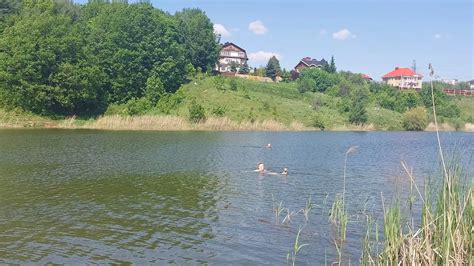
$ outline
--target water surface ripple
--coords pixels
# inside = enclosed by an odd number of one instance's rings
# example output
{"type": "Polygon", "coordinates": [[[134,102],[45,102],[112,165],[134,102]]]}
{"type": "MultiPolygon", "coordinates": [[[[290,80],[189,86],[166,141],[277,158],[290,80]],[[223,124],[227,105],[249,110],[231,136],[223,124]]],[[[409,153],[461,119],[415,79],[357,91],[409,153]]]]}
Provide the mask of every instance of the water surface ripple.
{"type": "MultiPolygon", "coordinates": [[[[0,130],[0,263],[21,264],[28,262],[42,264],[126,263],[145,264],[253,264],[284,265],[299,228],[303,228],[300,242],[311,244],[303,248],[298,256],[298,263],[305,265],[317,265],[336,260],[331,226],[328,220],[328,211],[336,193],[342,192],[342,176],[345,151],[352,146],[358,146],[357,152],[348,158],[347,186],[348,209],[351,214],[349,221],[346,259],[357,265],[364,231],[362,224],[364,215],[369,213],[381,219],[381,191],[389,202],[397,194],[406,195],[408,184],[400,166],[402,159],[412,166],[420,186],[428,175],[436,179],[438,168],[436,138],[434,133],[388,132],[353,133],[293,132],[117,132],[83,130],[0,130]],[[306,225],[302,214],[294,215],[288,225],[276,225],[273,207],[281,201],[283,206],[292,212],[299,212],[310,195],[316,206],[311,212],[306,225]],[[290,176],[272,175],[261,176],[252,171],[260,160],[270,171],[279,172],[284,166],[290,169],[290,176]],[[262,147],[267,143],[272,143],[272,150],[262,147]]],[[[473,177],[473,169],[470,163],[474,150],[474,133],[441,133],[448,154],[456,154],[464,164],[466,177],[473,177]]],[[[280,223],[287,212],[283,212],[279,219],[280,223]]]]}

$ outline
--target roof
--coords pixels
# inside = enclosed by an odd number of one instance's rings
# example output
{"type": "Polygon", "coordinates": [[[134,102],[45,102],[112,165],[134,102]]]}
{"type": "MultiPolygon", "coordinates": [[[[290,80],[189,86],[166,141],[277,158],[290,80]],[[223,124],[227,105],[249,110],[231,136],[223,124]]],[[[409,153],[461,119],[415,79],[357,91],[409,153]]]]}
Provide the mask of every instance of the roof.
{"type": "Polygon", "coordinates": [[[414,76],[416,75],[422,77],[422,75],[417,73],[413,70],[409,68],[402,68],[396,67],[394,70],[384,75],[382,78],[398,77],[405,76],[414,76]]]}
{"type": "Polygon", "coordinates": [[[320,61],[316,60],[318,59],[313,59],[310,57],[306,57],[300,60],[300,62],[301,62],[307,66],[317,66],[327,64],[327,61],[324,59],[323,59],[320,61]]]}
{"type": "Polygon", "coordinates": [[[372,78],[368,75],[364,73],[361,73],[360,76],[365,79],[369,79],[372,80],[372,78]]]}
{"type": "Polygon", "coordinates": [[[224,48],[232,45],[241,50],[245,53],[246,53],[245,49],[242,48],[235,44],[231,42],[227,42],[223,44],[222,48],[224,48]]]}

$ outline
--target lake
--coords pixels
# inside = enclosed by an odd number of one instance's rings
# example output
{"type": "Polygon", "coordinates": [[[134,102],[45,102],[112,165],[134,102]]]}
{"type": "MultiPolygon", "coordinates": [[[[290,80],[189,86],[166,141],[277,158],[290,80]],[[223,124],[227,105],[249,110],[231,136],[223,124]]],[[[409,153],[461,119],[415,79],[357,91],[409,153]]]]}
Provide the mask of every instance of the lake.
{"type": "MultiPolygon", "coordinates": [[[[386,204],[395,200],[397,195],[405,196],[409,188],[409,181],[400,164],[403,159],[412,169],[421,188],[426,177],[439,181],[439,168],[435,133],[423,132],[164,132],[69,130],[9,130],[0,130],[0,263],[71,264],[97,263],[178,264],[253,265],[257,264],[282,265],[287,264],[287,254],[293,247],[297,233],[301,227],[300,243],[307,244],[297,256],[297,263],[303,265],[329,264],[337,259],[328,213],[336,193],[342,193],[345,152],[352,146],[358,146],[357,151],[349,156],[347,162],[346,199],[349,218],[345,255],[346,261],[358,265],[365,228],[365,218],[368,213],[382,222],[382,194],[386,204]],[[273,208],[281,202],[283,207],[297,213],[310,197],[314,205],[306,222],[301,212],[292,216],[289,222],[281,223],[287,212],[276,218],[273,208]],[[285,167],[289,167],[289,175],[260,175],[253,171],[261,160],[269,171],[279,172],[285,167]],[[272,149],[263,148],[268,143],[272,143],[272,149]]],[[[460,158],[465,168],[465,175],[472,178],[474,171],[471,162],[474,151],[474,133],[440,133],[449,158],[453,155],[460,158]]],[[[421,207],[416,201],[413,212],[421,207]]]]}

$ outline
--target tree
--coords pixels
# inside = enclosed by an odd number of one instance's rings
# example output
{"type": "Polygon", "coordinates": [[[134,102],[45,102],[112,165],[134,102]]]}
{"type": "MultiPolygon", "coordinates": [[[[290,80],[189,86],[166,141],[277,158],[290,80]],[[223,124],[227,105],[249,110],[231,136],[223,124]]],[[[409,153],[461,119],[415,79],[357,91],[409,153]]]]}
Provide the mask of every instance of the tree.
{"type": "Polygon", "coordinates": [[[363,87],[360,87],[358,88],[352,92],[351,99],[352,97],[351,105],[349,108],[349,122],[353,124],[361,125],[366,123],[368,119],[366,108],[368,102],[369,90],[363,87]]]}
{"type": "Polygon", "coordinates": [[[329,73],[321,69],[315,68],[308,68],[303,70],[300,74],[299,79],[304,79],[308,78],[314,80],[314,86],[311,90],[311,91],[316,92],[316,91],[320,92],[324,92],[330,87],[337,84],[339,80],[338,79],[338,75],[329,73]]]}
{"type": "Polygon", "coordinates": [[[424,107],[418,107],[414,108],[409,110],[410,111],[405,112],[403,120],[403,126],[406,130],[413,131],[421,131],[425,129],[428,124],[428,118],[426,110],[424,107]]]}
{"type": "Polygon", "coordinates": [[[250,68],[248,64],[247,63],[246,61],[239,69],[239,74],[249,74],[250,72],[250,68]]]}
{"type": "Polygon", "coordinates": [[[395,106],[395,110],[402,113],[410,109],[423,105],[423,101],[420,95],[420,94],[413,90],[407,90],[405,91],[401,91],[397,93],[396,97],[395,106]]]}
{"type": "Polygon", "coordinates": [[[165,94],[165,91],[162,83],[158,75],[154,74],[153,74],[148,77],[146,84],[145,93],[146,97],[153,106],[155,106],[158,102],[161,97],[165,94]]]}
{"type": "Polygon", "coordinates": [[[217,61],[220,48],[214,33],[213,24],[203,11],[199,9],[183,9],[182,11],[175,14],[178,26],[178,32],[185,49],[186,53],[192,64],[196,70],[199,66],[205,73],[208,70],[213,68],[217,61]]]}
{"type": "Polygon", "coordinates": [[[290,71],[289,73],[286,69],[282,69],[284,70],[281,73],[281,77],[283,82],[289,82],[290,80],[290,71]]]}
{"type": "Polygon", "coordinates": [[[190,121],[196,123],[204,122],[206,119],[204,108],[194,100],[193,100],[190,105],[189,108],[190,121]]]}
{"type": "Polygon", "coordinates": [[[2,18],[2,17],[18,11],[19,10],[22,3],[22,1],[20,0],[1,0],[0,3],[0,18],[2,18]]]}
{"type": "Polygon", "coordinates": [[[272,56],[269,60],[265,69],[265,72],[266,76],[272,78],[274,81],[278,75],[279,76],[280,76],[281,70],[280,63],[279,65],[279,60],[274,56],[272,56]]]}
{"type": "Polygon", "coordinates": [[[316,84],[315,80],[308,76],[305,76],[298,78],[297,82],[298,86],[298,91],[301,93],[303,93],[307,91],[315,91],[316,84]]]}
{"type": "Polygon", "coordinates": [[[337,70],[334,59],[334,56],[332,56],[330,61],[329,68],[329,73],[336,73],[337,70]]]}
{"type": "Polygon", "coordinates": [[[234,73],[237,72],[238,67],[239,69],[239,64],[233,61],[230,63],[230,71],[234,73]]]}
{"type": "Polygon", "coordinates": [[[94,65],[94,55],[86,53],[82,48],[85,44],[83,27],[69,15],[61,12],[55,1],[29,1],[24,3],[21,13],[12,25],[5,29],[0,39],[0,102],[9,107],[18,107],[31,112],[42,114],[60,114],[64,115],[77,114],[96,114],[105,111],[106,99],[106,93],[103,89],[106,77],[101,68],[94,65]]]}

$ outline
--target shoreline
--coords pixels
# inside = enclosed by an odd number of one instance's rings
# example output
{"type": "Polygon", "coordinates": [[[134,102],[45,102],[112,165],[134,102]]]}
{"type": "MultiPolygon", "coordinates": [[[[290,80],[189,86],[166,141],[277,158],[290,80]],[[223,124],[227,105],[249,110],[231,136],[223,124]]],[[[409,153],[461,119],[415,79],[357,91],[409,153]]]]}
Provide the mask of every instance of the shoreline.
{"type": "MultiPolygon", "coordinates": [[[[293,122],[288,125],[275,120],[252,121],[244,121],[238,122],[225,117],[210,117],[206,121],[198,123],[193,123],[181,117],[168,115],[164,116],[150,115],[134,116],[130,116],[108,115],[110,116],[102,116],[95,119],[85,120],[77,119],[74,117],[64,119],[56,120],[40,117],[36,119],[20,119],[12,121],[0,121],[0,129],[86,129],[116,131],[211,131],[236,132],[251,131],[302,132],[306,131],[353,132],[402,132],[406,130],[390,130],[376,127],[372,124],[368,124],[360,126],[356,125],[338,125],[328,129],[322,130],[318,128],[308,127],[299,121],[293,122]]],[[[474,132],[474,124],[470,123],[466,123],[462,129],[457,130],[451,125],[447,123],[439,124],[439,131],[448,132],[474,132]]],[[[435,132],[435,126],[431,122],[423,132],[435,132]]]]}

